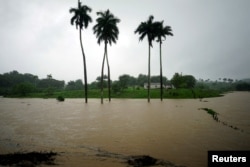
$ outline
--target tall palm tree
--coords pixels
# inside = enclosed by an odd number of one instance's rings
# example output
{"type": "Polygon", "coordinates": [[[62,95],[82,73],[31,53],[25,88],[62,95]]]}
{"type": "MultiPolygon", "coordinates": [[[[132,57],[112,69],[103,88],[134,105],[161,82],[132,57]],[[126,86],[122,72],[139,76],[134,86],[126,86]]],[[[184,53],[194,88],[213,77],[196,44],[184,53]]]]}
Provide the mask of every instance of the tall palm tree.
{"type": "Polygon", "coordinates": [[[162,71],[162,53],[161,48],[162,42],[165,38],[166,40],[166,36],[173,36],[172,30],[170,26],[165,26],[164,28],[163,24],[163,20],[162,22],[156,22],[155,25],[155,31],[157,39],[157,42],[159,42],[160,52],[160,86],[161,84],[160,88],[161,92],[160,91],[161,102],[163,98],[163,88],[162,71]]]}
{"type": "Polygon", "coordinates": [[[151,79],[150,70],[150,48],[153,47],[152,43],[155,37],[155,23],[153,21],[154,18],[151,14],[146,22],[141,22],[141,23],[137,28],[135,31],[135,33],[138,33],[140,35],[139,40],[139,41],[143,40],[146,35],[148,39],[148,49],[149,53],[148,58],[148,102],[150,102],[150,90],[151,84],[150,77],[151,79]]]}
{"type": "Polygon", "coordinates": [[[98,44],[101,45],[99,44],[103,41],[105,46],[104,47],[104,53],[102,65],[101,76],[101,102],[103,105],[103,79],[104,65],[105,59],[106,59],[108,71],[108,87],[109,101],[111,101],[110,84],[111,86],[110,79],[110,70],[108,58],[107,49],[107,44],[108,44],[112,45],[112,41],[114,44],[118,38],[119,32],[117,25],[120,21],[120,19],[119,19],[112,14],[108,9],[107,11],[103,12],[97,12],[98,17],[99,16],[96,20],[97,24],[93,27],[94,34],[96,34],[98,44]]]}
{"type": "Polygon", "coordinates": [[[81,31],[83,28],[87,28],[89,23],[92,22],[92,18],[89,16],[88,12],[91,12],[91,8],[85,5],[81,5],[81,4],[80,0],[78,0],[78,8],[72,8],[68,11],[71,13],[74,13],[73,17],[71,19],[71,24],[74,25],[75,23],[76,27],[77,30],[79,25],[79,31],[80,41],[81,49],[83,57],[84,74],[85,90],[85,103],[89,102],[88,101],[88,92],[87,77],[87,73],[86,60],[84,51],[82,41],[82,35],[81,31]]]}

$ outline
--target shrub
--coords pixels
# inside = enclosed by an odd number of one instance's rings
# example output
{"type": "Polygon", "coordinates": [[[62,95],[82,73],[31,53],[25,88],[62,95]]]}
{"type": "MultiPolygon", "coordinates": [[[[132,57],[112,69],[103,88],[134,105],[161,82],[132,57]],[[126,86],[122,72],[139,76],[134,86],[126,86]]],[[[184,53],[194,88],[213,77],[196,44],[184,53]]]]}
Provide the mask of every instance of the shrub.
{"type": "Polygon", "coordinates": [[[63,96],[58,96],[57,99],[59,101],[64,101],[65,100],[63,96]]]}

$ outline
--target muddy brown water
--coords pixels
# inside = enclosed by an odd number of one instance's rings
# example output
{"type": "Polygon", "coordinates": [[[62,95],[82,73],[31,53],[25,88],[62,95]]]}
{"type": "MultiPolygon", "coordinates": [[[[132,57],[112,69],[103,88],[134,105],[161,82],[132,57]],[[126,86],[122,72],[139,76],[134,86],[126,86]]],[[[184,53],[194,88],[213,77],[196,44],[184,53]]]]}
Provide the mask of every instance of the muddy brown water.
{"type": "Polygon", "coordinates": [[[191,167],[196,167],[207,166],[207,150],[250,150],[250,112],[249,108],[250,100],[250,92],[235,92],[227,94],[223,97],[203,99],[203,103],[197,99],[166,99],[162,102],[158,99],[151,100],[148,104],[146,99],[112,99],[111,103],[106,101],[102,106],[99,99],[89,99],[89,103],[85,104],[83,99],[68,99],[64,102],[58,102],[54,99],[18,99],[0,98],[0,154],[18,152],[41,151],[54,151],[61,154],[56,159],[56,163],[60,166],[119,166],[123,167],[127,166],[122,158],[123,156],[136,155],[149,155],[155,158],[172,162],[176,166],[181,165],[191,167]],[[219,113],[218,117],[220,120],[237,127],[242,130],[236,130],[217,122],[208,113],[198,108],[210,108],[219,113]]]}

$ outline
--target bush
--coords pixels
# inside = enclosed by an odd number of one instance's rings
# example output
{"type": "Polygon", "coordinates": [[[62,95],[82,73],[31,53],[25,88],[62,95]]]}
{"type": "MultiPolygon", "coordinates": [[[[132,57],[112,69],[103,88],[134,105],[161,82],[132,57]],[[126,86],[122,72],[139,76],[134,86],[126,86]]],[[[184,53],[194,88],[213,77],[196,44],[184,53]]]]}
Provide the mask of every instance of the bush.
{"type": "Polygon", "coordinates": [[[59,101],[64,101],[65,100],[63,96],[58,96],[57,99],[59,101]]]}

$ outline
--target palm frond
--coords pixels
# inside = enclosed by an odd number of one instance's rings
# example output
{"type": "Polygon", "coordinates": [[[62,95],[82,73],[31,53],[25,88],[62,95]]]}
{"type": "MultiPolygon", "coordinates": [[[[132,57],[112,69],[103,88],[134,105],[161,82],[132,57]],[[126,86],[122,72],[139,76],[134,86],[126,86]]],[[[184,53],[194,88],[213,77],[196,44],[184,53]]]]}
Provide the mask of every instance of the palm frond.
{"type": "Polygon", "coordinates": [[[151,14],[146,22],[141,22],[137,28],[134,33],[138,33],[140,35],[139,37],[139,41],[142,41],[143,40],[146,35],[148,39],[148,41],[150,46],[152,47],[152,41],[154,40],[155,36],[155,28],[153,22],[154,17],[151,14]]]}
{"type": "Polygon", "coordinates": [[[118,38],[119,30],[116,24],[120,22],[120,19],[116,18],[108,9],[107,11],[101,12],[103,11],[97,12],[98,17],[99,16],[96,20],[97,24],[93,27],[94,35],[95,33],[98,40],[98,44],[99,44],[103,41],[108,43],[111,45],[113,44],[111,43],[116,43],[116,41],[118,38]]]}
{"type": "Polygon", "coordinates": [[[83,27],[87,28],[89,23],[92,22],[92,18],[90,17],[88,13],[92,11],[93,10],[89,7],[85,5],[81,5],[81,3],[79,3],[78,6],[78,8],[72,8],[68,11],[71,13],[75,13],[74,14],[70,21],[72,25],[76,24],[76,28],[80,27],[81,30],[83,27]]]}

